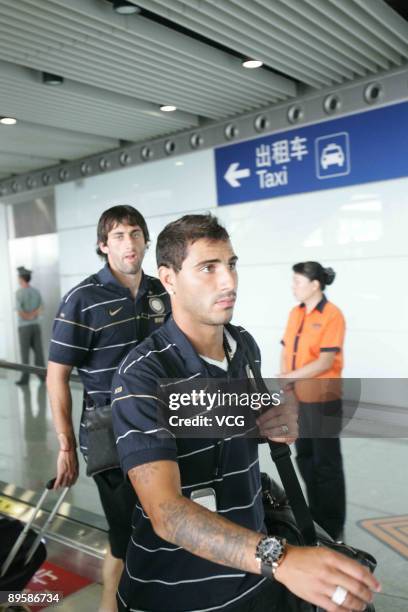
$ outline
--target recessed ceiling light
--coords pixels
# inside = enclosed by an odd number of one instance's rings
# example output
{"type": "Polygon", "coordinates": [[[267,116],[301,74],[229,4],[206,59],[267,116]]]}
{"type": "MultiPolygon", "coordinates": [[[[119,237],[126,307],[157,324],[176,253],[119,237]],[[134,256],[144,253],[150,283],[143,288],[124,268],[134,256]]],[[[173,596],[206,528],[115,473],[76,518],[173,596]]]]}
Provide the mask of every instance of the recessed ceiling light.
{"type": "Polygon", "coordinates": [[[18,122],[17,121],[15,118],[10,117],[1,117],[0,119],[0,123],[6,125],[14,125],[18,122]]]}
{"type": "Polygon", "coordinates": [[[138,13],[142,12],[141,11],[140,7],[137,6],[125,0],[114,0],[113,3],[113,9],[118,13],[124,15],[128,15],[138,13]]]}
{"type": "Polygon", "coordinates": [[[180,160],[179,160],[175,162],[175,165],[178,166],[183,166],[184,164],[184,162],[180,160]]]}
{"type": "Polygon", "coordinates": [[[263,62],[259,60],[257,60],[247,59],[242,62],[242,66],[245,68],[250,69],[258,68],[263,66],[263,62]]]}
{"type": "Polygon", "coordinates": [[[162,112],[173,112],[177,110],[177,107],[173,105],[163,105],[159,107],[162,112]]]}
{"type": "Polygon", "coordinates": [[[46,72],[42,72],[42,82],[47,85],[54,86],[62,85],[64,82],[64,78],[61,76],[46,72]]]}

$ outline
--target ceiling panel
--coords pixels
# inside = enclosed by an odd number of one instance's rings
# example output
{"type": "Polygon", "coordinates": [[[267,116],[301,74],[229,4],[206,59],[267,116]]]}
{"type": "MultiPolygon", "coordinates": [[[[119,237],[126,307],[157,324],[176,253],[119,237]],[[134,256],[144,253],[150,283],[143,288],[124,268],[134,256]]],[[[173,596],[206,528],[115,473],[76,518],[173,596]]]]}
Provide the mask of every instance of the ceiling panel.
{"type": "Polygon", "coordinates": [[[111,149],[119,145],[119,141],[111,139],[55,128],[44,129],[41,125],[24,122],[14,126],[0,125],[0,151],[16,154],[22,151],[26,154],[57,159],[70,159],[94,154],[102,150],[111,149]]]}
{"type": "Polygon", "coordinates": [[[18,119],[17,127],[0,128],[0,179],[64,159],[71,160],[119,147],[124,142],[137,142],[160,137],[290,100],[305,92],[336,86],[405,65],[408,60],[408,25],[399,0],[173,0],[130,0],[141,8],[141,14],[125,16],[115,13],[109,0],[0,0],[0,116],[12,115],[18,119]],[[51,87],[42,84],[41,71],[62,75],[65,80],[63,86],[51,87]],[[245,70],[240,63],[246,56],[264,61],[264,68],[257,70],[245,70]],[[160,104],[175,104],[178,111],[166,114],[159,110],[160,104]]]}
{"type": "Polygon", "coordinates": [[[0,151],[0,166],[2,170],[2,173],[6,173],[8,176],[17,173],[23,173],[31,170],[43,168],[53,164],[57,161],[51,158],[20,154],[16,154],[8,152],[6,153],[0,151]]]}

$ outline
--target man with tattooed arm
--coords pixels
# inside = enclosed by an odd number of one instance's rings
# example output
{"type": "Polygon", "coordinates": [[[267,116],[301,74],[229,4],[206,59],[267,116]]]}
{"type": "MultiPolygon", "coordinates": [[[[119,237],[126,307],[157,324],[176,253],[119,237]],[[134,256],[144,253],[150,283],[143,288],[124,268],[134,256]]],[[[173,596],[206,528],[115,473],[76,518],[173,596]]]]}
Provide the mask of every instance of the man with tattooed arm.
{"type": "MultiPolygon", "coordinates": [[[[380,586],[376,579],[361,565],[335,552],[321,548],[291,546],[281,539],[265,533],[258,454],[258,438],[235,435],[225,439],[181,438],[163,434],[157,420],[159,379],[172,378],[174,384],[196,378],[245,379],[249,373],[241,336],[261,361],[256,342],[245,329],[230,325],[237,293],[237,258],[226,231],[212,215],[188,215],[164,227],[158,238],[156,254],[160,280],[171,297],[173,315],[156,331],[127,355],[115,373],[112,392],[113,419],[122,469],[132,483],[138,498],[133,516],[133,531],[118,592],[119,610],[141,610],[153,612],[233,612],[268,612],[299,609],[301,599],[331,611],[363,610],[380,586]],[[341,606],[332,601],[335,591],[345,594],[341,606]]],[[[257,420],[260,437],[292,443],[291,432],[296,431],[297,411],[276,407],[262,414],[257,420]]]]}

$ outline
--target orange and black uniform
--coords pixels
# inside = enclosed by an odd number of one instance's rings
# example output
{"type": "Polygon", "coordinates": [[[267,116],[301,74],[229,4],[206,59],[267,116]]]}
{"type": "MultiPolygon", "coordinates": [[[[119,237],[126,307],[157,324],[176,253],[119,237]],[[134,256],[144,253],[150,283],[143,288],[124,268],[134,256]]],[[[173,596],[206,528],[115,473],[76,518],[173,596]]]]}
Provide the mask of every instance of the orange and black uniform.
{"type": "Polygon", "coordinates": [[[282,343],[285,347],[285,367],[287,371],[298,369],[317,359],[321,352],[335,352],[335,357],[332,367],[318,376],[318,378],[340,378],[343,366],[343,347],[345,331],[345,323],[343,315],[339,308],[330,302],[324,297],[311,312],[307,314],[305,304],[294,307],[291,311],[282,343]]]}
{"type": "Polygon", "coordinates": [[[296,444],[298,465],[306,484],[310,508],[314,519],[320,524],[336,539],[343,530],[345,519],[345,485],[340,443],[337,435],[342,412],[341,397],[341,376],[343,365],[343,348],[345,332],[345,322],[342,312],[323,295],[322,299],[311,312],[307,313],[304,303],[291,310],[282,343],[284,347],[284,364],[286,373],[299,369],[318,359],[322,352],[335,352],[335,357],[331,367],[311,380],[301,380],[296,383],[296,392],[300,406],[300,436],[296,444]]]}

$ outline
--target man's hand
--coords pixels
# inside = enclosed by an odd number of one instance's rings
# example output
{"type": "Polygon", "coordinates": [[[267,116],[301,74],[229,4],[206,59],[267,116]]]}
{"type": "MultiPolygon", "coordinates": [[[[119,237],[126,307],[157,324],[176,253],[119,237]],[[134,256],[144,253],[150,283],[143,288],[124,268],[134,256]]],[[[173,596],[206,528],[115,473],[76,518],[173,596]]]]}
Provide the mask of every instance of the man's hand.
{"type": "Polygon", "coordinates": [[[381,590],[380,584],[367,568],[341,554],[322,547],[295,547],[288,545],[288,549],[285,557],[275,573],[275,579],[282,583],[297,596],[318,606],[330,612],[364,610],[373,599],[373,593],[381,590]],[[332,602],[331,598],[338,586],[346,590],[347,594],[344,603],[340,606],[332,602]]]}
{"type": "Polygon", "coordinates": [[[278,406],[272,407],[259,416],[256,420],[261,437],[266,438],[272,441],[282,443],[291,444],[298,438],[298,403],[293,391],[286,391],[283,396],[283,402],[278,406]]]}
{"type": "Polygon", "coordinates": [[[73,367],[69,365],[65,365],[49,361],[47,368],[47,387],[49,395],[54,425],[58,436],[59,448],[60,448],[57,461],[57,474],[54,489],[67,486],[72,486],[78,478],[78,462],[75,437],[73,430],[72,415],[72,402],[69,384],[69,378],[73,367]]]}
{"type": "Polygon", "coordinates": [[[78,459],[76,450],[75,448],[68,451],[60,450],[57,459],[57,475],[53,489],[57,489],[60,487],[69,487],[76,483],[79,471],[78,468],[78,459]]]}

